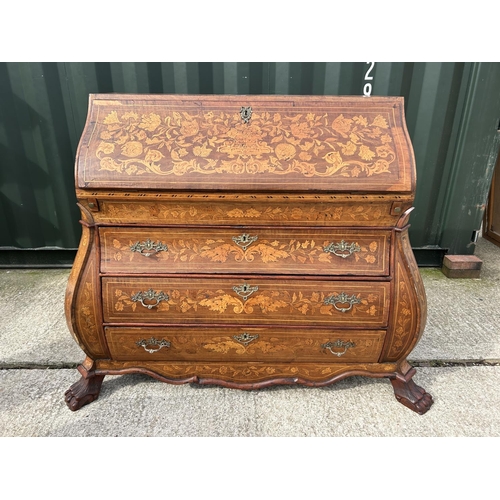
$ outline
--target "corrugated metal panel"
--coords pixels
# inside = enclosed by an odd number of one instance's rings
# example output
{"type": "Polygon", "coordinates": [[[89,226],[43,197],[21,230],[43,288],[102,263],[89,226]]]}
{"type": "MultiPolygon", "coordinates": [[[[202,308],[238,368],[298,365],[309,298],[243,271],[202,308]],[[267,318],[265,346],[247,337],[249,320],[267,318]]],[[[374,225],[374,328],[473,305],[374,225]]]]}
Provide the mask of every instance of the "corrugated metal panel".
{"type": "Polygon", "coordinates": [[[73,190],[72,169],[74,149],[70,139],[70,128],[75,128],[71,110],[67,109],[63,100],[63,87],[65,83],[61,77],[58,65],[41,63],[21,64],[7,63],[0,66],[0,147],[1,183],[0,246],[11,246],[25,248],[58,246],[64,248],[74,248],[79,238],[78,217],[73,190]]]}
{"type": "Polygon", "coordinates": [[[496,152],[496,130],[500,116],[500,63],[376,63],[371,73],[373,81],[364,80],[369,66],[365,63],[308,62],[304,63],[275,62],[185,63],[102,63],[0,63],[0,248],[51,248],[72,249],[77,248],[80,236],[79,215],[75,205],[73,174],[74,156],[87,113],[88,94],[113,92],[136,93],[268,94],[361,95],[366,82],[372,83],[372,95],[401,95],[405,97],[407,123],[414,146],[418,172],[417,194],[410,232],[413,248],[447,250],[451,253],[473,253],[470,238],[472,230],[479,228],[496,152]]]}

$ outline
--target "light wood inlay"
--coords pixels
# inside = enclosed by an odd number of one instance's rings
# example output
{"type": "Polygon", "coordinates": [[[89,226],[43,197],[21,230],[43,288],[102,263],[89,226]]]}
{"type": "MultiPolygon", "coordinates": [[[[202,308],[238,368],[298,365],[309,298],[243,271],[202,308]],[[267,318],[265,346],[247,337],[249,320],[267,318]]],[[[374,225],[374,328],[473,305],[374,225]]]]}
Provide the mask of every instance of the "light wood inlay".
{"type": "Polygon", "coordinates": [[[165,273],[208,272],[224,273],[237,273],[246,272],[280,274],[341,275],[383,276],[389,274],[389,248],[391,235],[390,231],[318,230],[248,228],[244,230],[235,229],[205,229],[189,228],[181,229],[173,227],[164,229],[112,228],[100,228],[102,254],[101,271],[105,273],[165,273]],[[154,245],[159,245],[160,250],[141,251],[136,247],[148,241],[154,245]],[[245,243],[244,234],[250,240],[245,243]]]}
{"type": "Polygon", "coordinates": [[[236,279],[199,278],[195,279],[175,278],[103,278],[103,295],[104,321],[110,323],[193,323],[197,322],[259,324],[310,324],[340,326],[362,326],[381,327],[387,325],[390,282],[326,281],[312,281],[248,278],[243,277],[236,279]],[[149,310],[132,297],[139,292],[151,290],[168,295],[168,300],[163,300],[149,310]],[[353,303],[340,302],[336,304],[326,303],[327,298],[339,296],[343,293],[352,299],[353,303]],[[257,289],[246,298],[233,289],[245,285],[257,289]],[[340,310],[344,308],[349,308],[344,313],[340,310]]]}
{"type": "Polygon", "coordinates": [[[407,235],[416,184],[415,158],[405,121],[403,97],[96,94],[89,97],[89,111],[76,156],[76,194],[82,214],[83,236],[68,285],[65,308],[69,328],[87,357],[78,368],[81,378],[65,392],[65,401],[72,411],[97,399],[106,374],[144,373],[168,383],[218,384],[229,388],[256,389],[278,384],[326,385],[353,375],[390,378],[397,401],[421,415],[432,406],[432,397],[411,380],[415,372],[406,359],[422,335],[426,317],[425,293],[407,235]]]}

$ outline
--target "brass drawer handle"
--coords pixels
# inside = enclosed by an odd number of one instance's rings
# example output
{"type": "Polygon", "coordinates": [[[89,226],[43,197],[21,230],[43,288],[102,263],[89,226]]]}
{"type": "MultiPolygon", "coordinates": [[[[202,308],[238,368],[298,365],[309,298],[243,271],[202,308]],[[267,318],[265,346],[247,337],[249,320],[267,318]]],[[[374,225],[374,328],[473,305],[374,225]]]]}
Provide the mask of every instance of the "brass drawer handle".
{"type": "Polygon", "coordinates": [[[148,238],[147,240],[142,243],[138,241],[129,247],[132,252],[137,252],[144,256],[149,257],[162,251],[168,251],[168,246],[159,241],[155,243],[148,238]]]}
{"type": "Polygon", "coordinates": [[[163,339],[159,340],[153,337],[149,339],[143,339],[136,342],[136,345],[143,347],[146,352],[150,353],[154,353],[165,347],[166,348],[170,348],[171,344],[169,341],[163,339]],[[159,346],[155,349],[151,348],[146,347],[148,346],[152,346],[154,345],[159,346]]]}
{"type": "Polygon", "coordinates": [[[335,295],[335,294],[325,298],[324,303],[326,305],[332,305],[340,312],[344,313],[352,309],[353,305],[362,303],[360,299],[354,295],[349,296],[344,292],[339,293],[341,294],[335,295]],[[340,307],[336,304],[349,304],[349,307],[340,307]]]}
{"type": "Polygon", "coordinates": [[[233,338],[234,339],[242,344],[246,346],[253,341],[259,338],[259,334],[253,335],[248,334],[250,333],[244,332],[243,334],[239,335],[234,335],[233,338]]]}
{"type": "Polygon", "coordinates": [[[141,291],[131,296],[131,300],[135,302],[139,302],[148,309],[152,309],[152,308],[157,306],[161,301],[169,301],[169,295],[161,291],[156,293],[151,287],[148,291],[141,292],[141,291]],[[156,301],[153,303],[145,303],[144,300],[151,301],[156,301]]]}
{"type": "Polygon", "coordinates": [[[252,243],[258,240],[258,236],[251,236],[247,233],[243,233],[242,235],[235,237],[234,235],[232,238],[233,241],[245,251],[252,243]]]}
{"type": "Polygon", "coordinates": [[[349,348],[355,347],[355,343],[348,341],[349,342],[344,342],[339,339],[333,342],[328,342],[320,346],[324,349],[327,349],[334,355],[338,357],[342,356],[346,353],[349,348]],[[344,348],[344,350],[339,352],[331,350],[334,348],[344,348]]]}
{"type": "Polygon", "coordinates": [[[355,252],[360,252],[361,250],[360,246],[354,242],[348,243],[343,240],[339,243],[330,243],[328,246],[324,247],[324,251],[328,253],[332,253],[335,255],[345,259],[351,255],[355,252]]]}
{"type": "Polygon", "coordinates": [[[237,294],[238,295],[244,299],[242,300],[247,300],[250,295],[257,291],[258,291],[258,286],[251,286],[245,283],[243,285],[235,286],[233,286],[233,289],[237,294]]]}

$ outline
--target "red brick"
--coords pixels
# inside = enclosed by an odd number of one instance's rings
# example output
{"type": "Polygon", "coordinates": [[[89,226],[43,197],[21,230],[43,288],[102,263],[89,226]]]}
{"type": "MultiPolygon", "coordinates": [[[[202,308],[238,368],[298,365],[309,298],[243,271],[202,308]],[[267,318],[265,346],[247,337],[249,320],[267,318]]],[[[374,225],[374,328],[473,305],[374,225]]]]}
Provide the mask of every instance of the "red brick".
{"type": "Polygon", "coordinates": [[[450,269],[443,266],[442,269],[443,274],[449,278],[467,278],[471,279],[476,278],[480,278],[481,270],[465,269],[450,269]]]}
{"type": "Polygon", "coordinates": [[[445,255],[443,262],[443,268],[454,270],[480,270],[482,266],[482,260],[476,256],[472,255],[445,255]]]}

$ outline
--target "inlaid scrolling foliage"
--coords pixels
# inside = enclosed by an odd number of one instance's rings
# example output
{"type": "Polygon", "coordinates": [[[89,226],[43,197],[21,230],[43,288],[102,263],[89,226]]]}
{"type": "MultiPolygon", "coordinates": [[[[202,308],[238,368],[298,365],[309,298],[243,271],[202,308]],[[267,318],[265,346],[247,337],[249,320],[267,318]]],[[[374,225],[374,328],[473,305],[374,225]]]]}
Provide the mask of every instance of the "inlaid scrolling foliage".
{"type": "Polygon", "coordinates": [[[412,304],[408,287],[403,269],[400,263],[398,263],[398,277],[397,296],[396,323],[394,333],[394,337],[389,354],[389,356],[397,356],[400,352],[407,342],[414,328],[413,326],[415,314],[412,310],[412,304]]]}
{"type": "Polygon", "coordinates": [[[289,341],[288,343],[276,338],[272,338],[268,340],[258,340],[249,345],[243,345],[228,337],[212,338],[212,341],[203,344],[203,348],[208,351],[226,354],[229,352],[233,352],[238,355],[255,354],[256,352],[260,352],[264,354],[283,351],[290,351],[293,353],[297,347],[302,348],[312,345],[313,341],[310,339],[303,339],[293,344],[289,341]]]}
{"type": "MultiPolygon", "coordinates": [[[[211,376],[224,379],[246,382],[252,382],[265,379],[270,376],[302,376],[311,379],[324,380],[324,376],[331,376],[352,370],[352,365],[337,363],[275,363],[271,365],[240,363],[227,364],[214,362],[201,364],[193,363],[184,363],[176,364],[171,362],[165,363],[155,362],[155,372],[160,373],[164,376],[175,378],[195,375],[201,378],[211,376]]],[[[391,363],[379,364],[365,364],[357,363],[356,368],[357,372],[388,373],[396,370],[396,365],[391,363]]],[[[138,362],[122,362],[106,361],[99,364],[108,368],[124,369],[137,367],[138,362]]]]}
{"type": "MultiPolygon", "coordinates": [[[[197,258],[222,263],[229,261],[242,262],[252,262],[256,260],[266,263],[289,260],[303,264],[307,262],[314,263],[318,262],[331,263],[337,262],[339,258],[324,250],[331,240],[322,240],[317,242],[313,239],[307,239],[301,240],[291,239],[287,242],[272,240],[260,239],[245,249],[229,239],[200,239],[196,238],[184,239],[176,238],[168,240],[168,251],[159,253],[154,257],[161,261],[186,262],[192,261],[197,258]]],[[[376,264],[378,260],[378,244],[376,240],[366,244],[359,245],[360,251],[353,253],[351,257],[355,262],[364,261],[368,264],[376,264]]],[[[112,245],[116,250],[113,254],[113,258],[118,261],[125,259],[131,260],[136,257],[130,248],[135,243],[131,240],[121,241],[115,238],[112,245]]]]}
{"type": "MultiPolygon", "coordinates": [[[[299,354],[316,354],[322,352],[321,343],[321,339],[303,338],[282,339],[275,337],[269,337],[268,340],[257,340],[248,345],[243,345],[228,337],[215,337],[211,342],[203,343],[203,348],[208,351],[226,354],[230,352],[241,356],[259,354],[281,353],[295,356],[299,354]]],[[[371,339],[357,339],[355,356],[362,356],[371,353],[374,349],[375,342],[371,339]]],[[[353,352],[348,353],[352,356],[353,352]]]]}
{"type": "Polygon", "coordinates": [[[227,221],[233,223],[240,221],[249,222],[275,221],[302,222],[322,222],[349,223],[359,221],[377,220],[391,222],[393,218],[389,215],[387,207],[382,204],[352,204],[346,203],[340,206],[326,203],[320,207],[314,206],[309,207],[303,206],[278,206],[264,203],[246,208],[241,208],[241,204],[224,203],[223,209],[215,203],[181,204],[144,203],[131,206],[130,204],[104,201],[101,208],[109,219],[129,217],[133,220],[142,220],[161,219],[165,221],[176,221],[180,219],[191,221],[227,221]]]}
{"type": "Polygon", "coordinates": [[[103,351],[99,337],[98,328],[96,321],[97,313],[95,308],[94,295],[95,286],[94,277],[94,267],[92,264],[86,271],[82,280],[82,284],[79,294],[79,301],[80,305],[76,320],[79,328],[84,334],[85,343],[93,354],[98,355],[102,355],[103,351]]]}
{"type": "Polygon", "coordinates": [[[410,300],[406,282],[403,280],[399,282],[398,297],[399,298],[398,305],[398,313],[394,337],[395,339],[392,346],[393,349],[399,349],[403,346],[403,342],[410,333],[410,326],[412,321],[410,300]]]}
{"type": "MultiPolygon", "coordinates": [[[[168,295],[169,300],[158,304],[157,309],[163,311],[173,310],[178,313],[191,313],[206,309],[218,314],[223,314],[227,312],[234,314],[259,314],[268,315],[276,312],[308,316],[313,315],[333,315],[344,314],[338,312],[332,304],[325,304],[326,295],[322,292],[314,292],[306,294],[302,292],[291,292],[280,290],[261,290],[244,299],[223,290],[188,290],[170,289],[162,291],[168,295]]],[[[352,306],[347,314],[359,315],[367,317],[379,315],[378,303],[380,298],[378,294],[371,293],[366,296],[356,295],[360,302],[352,306]]],[[[131,300],[131,295],[118,289],[115,292],[114,310],[119,311],[129,310],[136,311],[138,303],[131,300]]]]}
{"type": "Polygon", "coordinates": [[[189,172],[203,174],[228,173],[236,175],[268,173],[279,175],[298,173],[306,177],[368,177],[390,172],[390,166],[396,157],[392,144],[387,118],[380,114],[370,117],[357,114],[300,113],[293,115],[266,112],[260,113],[254,112],[248,124],[243,123],[239,113],[203,111],[195,113],[168,111],[162,116],[154,112],[142,114],[134,112],[120,113],[112,111],[103,120],[104,129],[99,133],[101,141],[95,153],[100,161],[100,169],[132,175],[151,174],[181,176],[189,172]]]}

